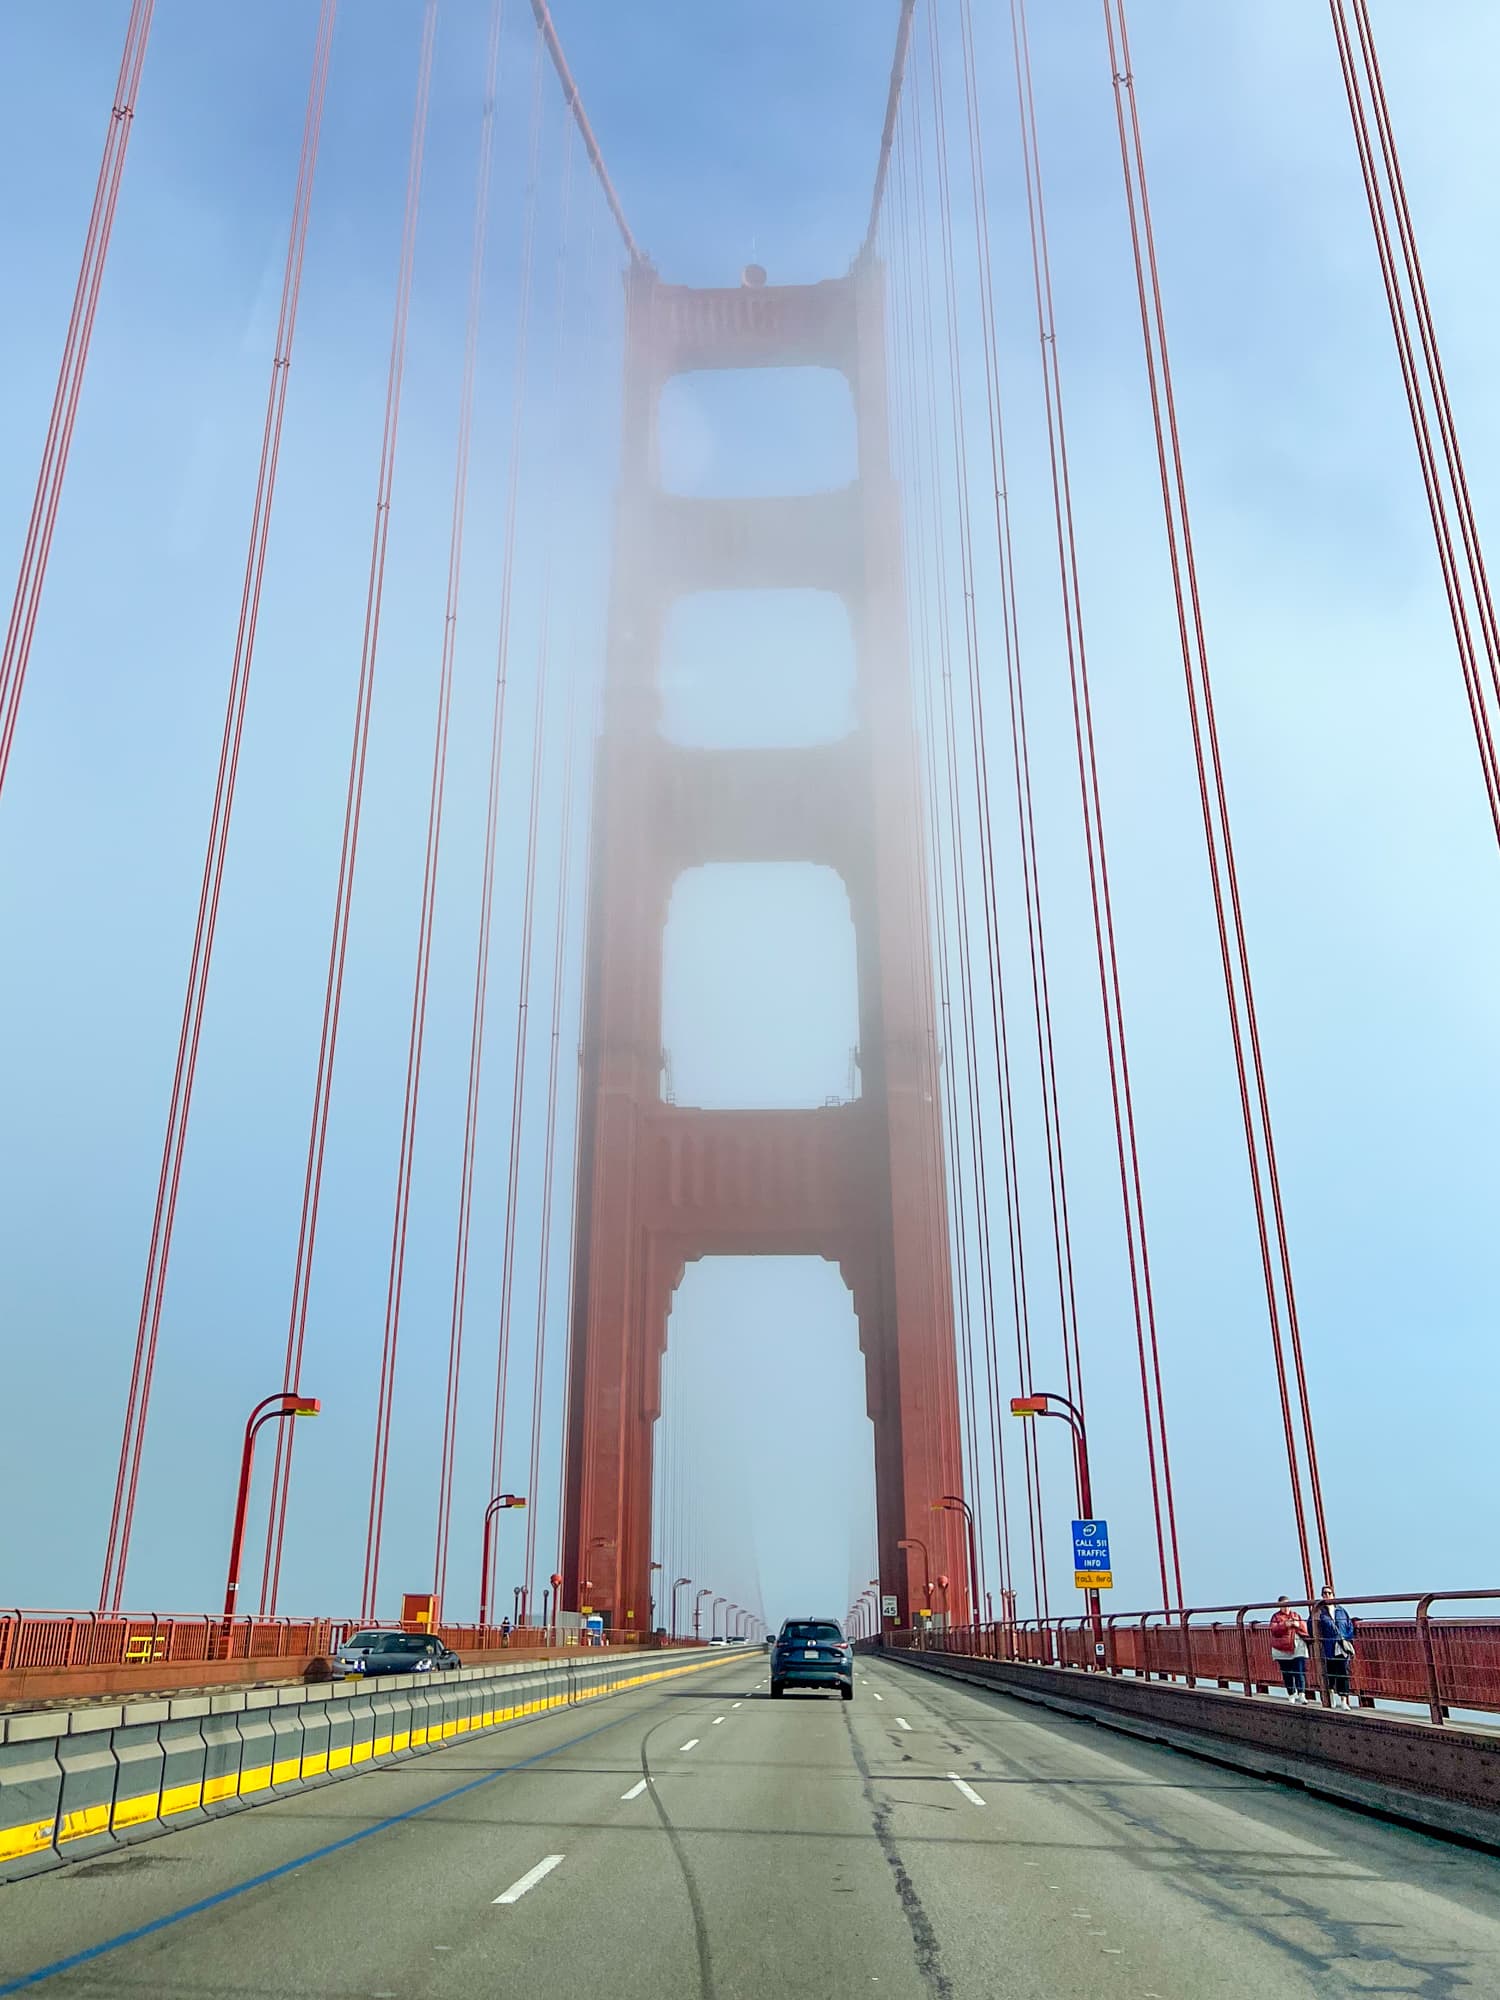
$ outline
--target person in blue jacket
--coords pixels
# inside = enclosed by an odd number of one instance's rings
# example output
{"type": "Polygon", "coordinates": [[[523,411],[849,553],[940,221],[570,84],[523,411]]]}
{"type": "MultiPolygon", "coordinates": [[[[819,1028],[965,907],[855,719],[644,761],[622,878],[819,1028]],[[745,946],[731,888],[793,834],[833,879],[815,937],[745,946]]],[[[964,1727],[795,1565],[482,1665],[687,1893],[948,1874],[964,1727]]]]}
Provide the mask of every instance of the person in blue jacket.
{"type": "Polygon", "coordinates": [[[1326,1680],[1331,1707],[1352,1709],[1355,1705],[1350,1690],[1350,1675],[1354,1652],[1354,1625],[1351,1616],[1339,1602],[1332,1585],[1325,1585],[1316,1611],[1316,1635],[1320,1642],[1326,1680]]]}

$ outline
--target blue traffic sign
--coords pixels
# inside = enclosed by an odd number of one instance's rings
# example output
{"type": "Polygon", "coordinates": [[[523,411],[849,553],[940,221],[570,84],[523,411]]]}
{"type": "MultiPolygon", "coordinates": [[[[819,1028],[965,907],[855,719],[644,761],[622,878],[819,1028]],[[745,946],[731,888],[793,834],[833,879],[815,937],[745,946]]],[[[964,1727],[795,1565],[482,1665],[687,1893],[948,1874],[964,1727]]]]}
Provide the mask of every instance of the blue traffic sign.
{"type": "Polygon", "coordinates": [[[1073,1520],[1072,1530],[1076,1572],[1112,1572],[1107,1521],[1102,1520],[1073,1520]]]}

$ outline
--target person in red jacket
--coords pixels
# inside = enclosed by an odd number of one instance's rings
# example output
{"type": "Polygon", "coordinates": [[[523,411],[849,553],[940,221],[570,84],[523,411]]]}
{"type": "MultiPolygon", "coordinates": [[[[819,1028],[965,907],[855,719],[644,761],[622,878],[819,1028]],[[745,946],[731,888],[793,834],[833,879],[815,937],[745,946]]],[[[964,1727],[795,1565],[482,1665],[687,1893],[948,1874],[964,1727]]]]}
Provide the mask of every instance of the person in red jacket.
{"type": "Polygon", "coordinates": [[[1286,1596],[1281,1596],[1269,1622],[1270,1651],[1279,1668],[1290,1700],[1299,1704],[1306,1701],[1306,1677],[1308,1654],[1308,1629],[1306,1621],[1286,1596]]]}

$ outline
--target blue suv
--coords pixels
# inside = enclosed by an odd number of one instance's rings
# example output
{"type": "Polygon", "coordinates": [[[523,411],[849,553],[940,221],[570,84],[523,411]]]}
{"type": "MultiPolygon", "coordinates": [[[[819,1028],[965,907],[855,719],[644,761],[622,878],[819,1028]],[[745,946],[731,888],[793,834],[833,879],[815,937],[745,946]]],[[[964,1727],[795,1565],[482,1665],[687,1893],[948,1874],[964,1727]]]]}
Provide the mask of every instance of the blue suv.
{"type": "Polygon", "coordinates": [[[853,1650],[836,1621],[829,1619],[790,1619],[784,1622],[771,1655],[771,1694],[779,1699],[789,1687],[817,1687],[837,1690],[845,1701],[854,1699],[853,1650]]]}

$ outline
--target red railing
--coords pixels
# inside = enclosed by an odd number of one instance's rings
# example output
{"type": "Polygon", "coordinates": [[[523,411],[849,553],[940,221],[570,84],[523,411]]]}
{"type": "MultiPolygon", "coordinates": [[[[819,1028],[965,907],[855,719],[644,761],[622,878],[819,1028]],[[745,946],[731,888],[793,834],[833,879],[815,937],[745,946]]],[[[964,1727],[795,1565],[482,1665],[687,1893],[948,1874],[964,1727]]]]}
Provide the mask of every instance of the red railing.
{"type": "MultiPolygon", "coordinates": [[[[946,1631],[887,1634],[887,1645],[962,1652],[990,1659],[1180,1681],[1257,1694],[1280,1685],[1280,1670],[1271,1655],[1267,1624],[1274,1602],[1258,1604],[1105,1614],[1097,1628],[1088,1617],[999,1623],[946,1631]]],[[[1433,1615],[1434,1605],[1478,1604],[1500,1600],[1500,1590],[1469,1590],[1340,1599],[1355,1623],[1352,1695],[1364,1705],[1383,1700],[1425,1706],[1434,1724],[1444,1724],[1453,1710],[1500,1712],[1500,1617],[1433,1615]]],[[[1312,1607],[1307,1607],[1309,1631],[1308,1687],[1327,1698],[1326,1675],[1312,1607]]]]}
{"type": "MultiPolygon", "coordinates": [[[[372,1629],[381,1621],[237,1618],[230,1620],[212,1614],[186,1615],[40,1611],[16,1608],[0,1611],[0,1674],[45,1669],[57,1671],[139,1667],[145,1672],[155,1665],[236,1661],[249,1662],[330,1654],[353,1630],[372,1629]]],[[[500,1626],[442,1625],[434,1629],[442,1642],[458,1653],[551,1648],[584,1643],[584,1634],[560,1628],[524,1627],[505,1633],[500,1626]]],[[[652,1644],[651,1635],[605,1632],[603,1642],[614,1647],[652,1644]]]]}

